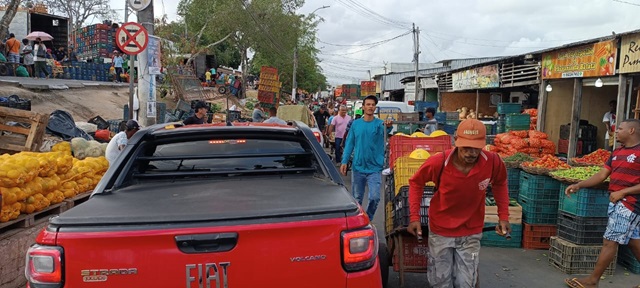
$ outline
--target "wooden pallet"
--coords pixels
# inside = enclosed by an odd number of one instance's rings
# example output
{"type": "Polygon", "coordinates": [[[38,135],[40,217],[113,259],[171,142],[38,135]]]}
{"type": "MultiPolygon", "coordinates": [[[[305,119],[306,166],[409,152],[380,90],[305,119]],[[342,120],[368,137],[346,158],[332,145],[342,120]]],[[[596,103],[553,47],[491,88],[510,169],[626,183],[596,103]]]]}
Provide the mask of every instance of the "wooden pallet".
{"type": "Polygon", "coordinates": [[[18,218],[4,223],[0,223],[0,234],[16,228],[26,228],[34,226],[38,222],[43,219],[47,219],[51,216],[57,215],[69,209],[67,202],[62,202],[57,204],[52,205],[40,211],[29,214],[21,214],[18,218]]]}
{"type": "Polygon", "coordinates": [[[24,151],[39,151],[48,122],[50,115],[36,113],[34,112],[4,107],[0,107],[0,136],[0,152],[14,153],[24,151]],[[30,128],[24,128],[20,126],[9,126],[7,122],[16,122],[24,125],[30,128]]]}
{"type": "Polygon", "coordinates": [[[63,200],[67,203],[67,209],[70,209],[88,200],[92,192],[93,191],[89,191],[84,193],[83,193],[76,196],[72,198],[63,200]]]}

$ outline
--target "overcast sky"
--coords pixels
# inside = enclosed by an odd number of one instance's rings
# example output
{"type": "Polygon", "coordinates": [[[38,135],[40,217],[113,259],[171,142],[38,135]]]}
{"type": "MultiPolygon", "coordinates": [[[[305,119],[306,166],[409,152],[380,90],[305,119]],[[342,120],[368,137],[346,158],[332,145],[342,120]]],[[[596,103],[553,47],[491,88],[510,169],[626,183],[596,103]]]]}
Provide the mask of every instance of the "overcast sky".
{"type": "MultiPolygon", "coordinates": [[[[315,12],[325,20],[319,26],[317,47],[321,49],[321,65],[331,84],[354,83],[368,79],[368,69],[375,75],[387,63],[410,63],[413,58],[413,39],[411,33],[390,41],[384,41],[408,32],[414,22],[420,29],[420,62],[424,63],[450,59],[510,55],[533,51],[577,41],[609,35],[614,31],[618,33],[640,29],[640,0],[542,0],[534,1],[512,0],[460,0],[438,1],[412,0],[306,0],[305,6],[298,12],[307,14],[324,5],[331,7],[315,12]],[[380,45],[366,45],[380,42],[385,43],[380,45]]],[[[175,13],[178,0],[154,0],[155,14],[159,16],[165,13],[173,20],[177,17],[175,13]]],[[[113,8],[124,8],[124,1],[112,1],[113,8]]]]}

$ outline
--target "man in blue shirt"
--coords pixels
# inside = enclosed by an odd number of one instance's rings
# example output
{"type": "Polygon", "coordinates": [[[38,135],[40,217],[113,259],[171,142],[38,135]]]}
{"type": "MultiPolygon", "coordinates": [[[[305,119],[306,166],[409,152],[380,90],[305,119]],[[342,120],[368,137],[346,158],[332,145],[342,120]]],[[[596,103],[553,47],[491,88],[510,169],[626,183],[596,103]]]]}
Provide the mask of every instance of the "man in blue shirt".
{"type": "Polygon", "coordinates": [[[380,200],[381,180],[381,173],[383,169],[385,152],[384,133],[389,133],[391,130],[392,123],[389,119],[384,121],[373,116],[378,102],[377,96],[369,95],[363,101],[363,106],[364,116],[358,119],[353,122],[348,133],[344,152],[343,152],[340,170],[342,174],[346,176],[347,170],[347,163],[349,162],[351,154],[354,153],[352,169],[353,194],[361,206],[362,204],[366,184],[369,189],[368,197],[369,201],[366,212],[370,220],[372,221],[380,200]]]}

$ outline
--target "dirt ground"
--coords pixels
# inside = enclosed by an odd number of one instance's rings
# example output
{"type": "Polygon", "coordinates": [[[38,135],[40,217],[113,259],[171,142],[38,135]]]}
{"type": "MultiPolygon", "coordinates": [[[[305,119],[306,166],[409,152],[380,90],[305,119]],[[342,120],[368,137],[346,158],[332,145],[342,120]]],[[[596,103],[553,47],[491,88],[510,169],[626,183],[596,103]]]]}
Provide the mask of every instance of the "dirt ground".
{"type": "MultiPolygon", "coordinates": [[[[76,88],[65,90],[37,91],[26,89],[12,85],[6,85],[0,84],[0,96],[5,96],[16,95],[22,98],[32,100],[32,111],[42,113],[50,113],[56,110],[63,110],[69,112],[73,117],[76,122],[86,121],[98,115],[107,120],[123,118],[123,106],[128,103],[128,88],[124,87],[76,88]]],[[[157,98],[158,102],[166,103],[168,111],[176,108],[175,95],[170,95],[164,98],[157,98]]],[[[213,99],[208,101],[218,104],[223,110],[226,109],[226,97],[214,93],[213,99]]],[[[244,107],[244,101],[240,101],[231,95],[229,105],[235,105],[241,108],[243,114],[249,115],[250,111],[244,107]]],[[[257,97],[257,91],[251,90],[247,92],[247,98],[254,101],[257,97]]]]}
{"type": "Polygon", "coordinates": [[[0,85],[0,96],[18,95],[21,98],[30,99],[32,102],[32,111],[48,114],[56,110],[63,110],[69,112],[73,117],[76,122],[85,121],[99,115],[105,120],[114,119],[121,119],[123,116],[123,107],[128,101],[128,88],[82,88],[63,90],[41,91],[34,91],[10,85],[0,85]]]}

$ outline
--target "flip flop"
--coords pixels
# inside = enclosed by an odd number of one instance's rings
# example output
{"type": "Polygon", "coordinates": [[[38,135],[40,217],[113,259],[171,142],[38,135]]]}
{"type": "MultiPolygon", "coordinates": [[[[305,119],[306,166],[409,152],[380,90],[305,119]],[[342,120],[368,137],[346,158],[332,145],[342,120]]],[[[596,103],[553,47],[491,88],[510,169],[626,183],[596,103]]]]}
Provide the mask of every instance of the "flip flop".
{"type": "Polygon", "coordinates": [[[571,288],[585,288],[585,286],[579,282],[578,283],[577,278],[568,279],[568,277],[565,281],[566,285],[571,288]]]}

